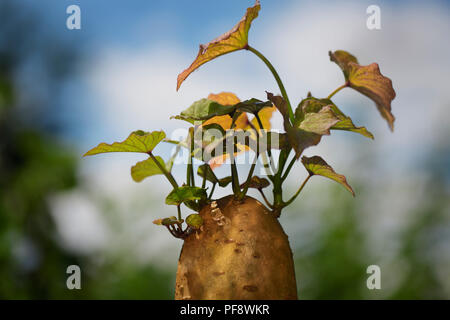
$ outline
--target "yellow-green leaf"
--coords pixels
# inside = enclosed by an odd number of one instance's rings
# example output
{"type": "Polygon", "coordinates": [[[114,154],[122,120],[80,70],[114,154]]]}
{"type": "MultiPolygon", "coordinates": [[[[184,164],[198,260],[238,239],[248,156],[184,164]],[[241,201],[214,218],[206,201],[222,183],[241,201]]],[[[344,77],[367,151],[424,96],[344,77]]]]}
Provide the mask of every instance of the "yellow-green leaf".
{"type": "Polygon", "coordinates": [[[318,175],[326,177],[335,181],[339,183],[347,189],[354,197],[354,192],[350,185],[348,184],[344,175],[337,174],[330,165],[327,164],[320,156],[316,156],[310,157],[303,156],[301,161],[311,176],[312,175],[318,175]]]}
{"type": "Polygon", "coordinates": [[[171,205],[179,205],[184,202],[188,202],[190,201],[206,199],[207,195],[205,189],[197,187],[183,186],[173,190],[166,198],[166,204],[171,205]]]}
{"type": "Polygon", "coordinates": [[[301,101],[297,108],[295,112],[295,117],[296,123],[300,123],[304,118],[304,114],[311,112],[316,112],[325,106],[329,106],[339,120],[336,124],[331,127],[332,130],[341,130],[355,132],[367,137],[373,139],[373,135],[364,127],[356,127],[353,122],[351,118],[347,116],[329,99],[319,99],[309,96],[309,97],[301,101]]]}
{"type": "Polygon", "coordinates": [[[388,123],[391,130],[393,130],[395,118],[391,112],[391,101],[395,98],[396,94],[393,88],[391,80],[381,74],[378,64],[374,63],[366,66],[359,65],[357,59],[347,52],[340,50],[333,53],[329,51],[330,59],[338,64],[343,71],[348,86],[363,94],[375,102],[377,108],[381,115],[388,123]]]}
{"type": "Polygon", "coordinates": [[[331,127],[336,124],[339,120],[332,110],[330,106],[324,106],[318,105],[317,107],[301,111],[301,108],[297,108],[296,113],[297,113],[294,125],[291,124],[289,118],[286,101],[280,96],[275,96],[271,93],[267,93],[268,98],[277,108],[283,116],[284,120],[284,128],[286,131],[287,137],[287,141],[291,147],[295,150],[297,160],[306,148],[316,145],[320,142],[322,135],[328,135],[331,127]]]}
{"type": "Polygon", "coordinates": [[[205,98],[200,100],[196,101],[187,109],[181,112],[180,115],[173,117],[173,118],[187,121],[193,123],[196,121],[204,121],[212,118],[218,116],[228,115],[235,111],[235,107],[232,105],[222,105],[212,100],[206,99],[205,98]]]}
{"type": "Polygon", "coordinates": [[[121,142],[115,142],[112,144],[101,143],[96,147],[88,151],[84,156],[96,155],[96,154],[112,152],[130,152],[147,153],[153,151],[153,150],[159,142],[165,138],[165,133],[162,131],[145,132],[141,130],[132,132],[127,139],[121,142]]]}
{"type": "MultiPolygon", "coordinates": [[[[144,160],[137,163],[131,168],[131,175],[134,181],[136,182],[140,182],[144,179],[150,176],[161,174],[164,174],[152,158],[151,158],[144,160]]],[[[159,164],[163,167],[167,166],[166,165],[164,161],[161,157],[157,156],[154,158],[156,158],[159,164]]]]}
{"type": "Polygon", "coordinates": [[[194,229],[198,229],[203,225],[203,221],[202,217],[198,214],[190,214],[186,219],[186,224],[193,228],[194,229]]]}
{"type": "Polygon", "coordinates": [[[324,106],[318,112],[314,112],[306,113],[304,118],[302,122],[297,126],[302,130],[320,135],[330,135],[330,128],[340,121],[339,120],[329,106],[324,106]]]}
{"type": "Polygon", "coordinates": [[[254,6],[247,9],[246,13],[242,19],[237,24],[234,28],[208,43],[200,45],[199,51],[197,56],[193,63],[188,68],[178,75],[177,82],[177,91],[184,80],[195,70],[205,63],[225,54],[246,48],[248,44],[248,33],[252,22],[258,15],[260,8],[259,0],[257,0],[254,6]]]}
{"type": "Polygon", "coordinates": [[[344,74],[344,76],[347,82],[349,79],[349,74],[351,70],[351,68],[349,64],[350,62],[358,64],[358,61],[356,57],[345,51],[341,50],[338,50],[333,53],[331,51],[329,52],[330,60],[336,63],[342,70],[344,74]]]}

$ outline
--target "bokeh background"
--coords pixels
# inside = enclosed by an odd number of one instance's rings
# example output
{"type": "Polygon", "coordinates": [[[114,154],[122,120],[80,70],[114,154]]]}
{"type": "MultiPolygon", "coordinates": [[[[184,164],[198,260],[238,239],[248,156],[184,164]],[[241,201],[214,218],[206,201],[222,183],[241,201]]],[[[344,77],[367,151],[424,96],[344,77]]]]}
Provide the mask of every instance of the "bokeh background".
{"type": "MultiPolygon", "coordinates": [[[[153,219],[173,215],[173,208],[164,205],[164,198],[171,188],[161,175],[136,184],[129,175],[130,166],[143,157],[130,154],[114,154],[82,159],[83,153],[100,142],[122,141],[132,130],[165,130],[170,136],[186,125],[168,118],[212,92],[232,91],[242,99],[253,97],[264,99],[264,90],[279,92],[276,84],[263,64],[248,52],[242,51],[225,56],[202,67],[185,82],[179,92],[175,91],[176,75],[191,63],[197,52],[199,43],[205,43],[228,30],[239,20],[252,1],[177,1],[1,0],[0,5],[0,299],[172,299],[177,261],[182,243],[171,237],[165,229],[152,224],[153,219]],[[80,265],[82,271],[81,290],[67,290],[66,285],[66,267],[72,264],[80,265]],[[81,30],[68,30],[66,8],[73,3],[81,7],[81,30]]],[[[449,86],[450,66],[450,2],[440,1],[284,1],[263,0],[261,12],[250,30],[250,43],[268,57],[280,73],[294,105],[310,92],[323,98],[343,82],[342,72],[328,58],[328,50],[345,49],[357,56],[362,65],[378,61],[382,73],[392,79],[397,96],[392,105],[396,120],[394,133],[390,132],[371,101],[348,88],[342,91],[333,99],[358,124],[364,125],[376,136],[374,141],[347,132],[335,132],[322,140],[321,145],[307,150],[306,155],[320,154],[339,172],[345,174],[358,195],[353,199],[341,186],[320,177],[312,179],[296,202],[283,213],[281,220],[293,248],[300,299],[450,299],[450,90],[449,86]],[[366,9],[371,3],[381,7],[381,30],[368,30],[366,9]],[[381,267],[381,290],[368,290],[366,267],[375,264],[381,267]]],[[[307,174],[301,165],[297,165],[288,179],[285,194],[293,193],[307,174]]],[[[167,159],[172,151],[170,145],[160,145],[158,153],[167,159]]],[[[175,164],[175,173],[182,173],[183,164],[175,164]]],[[[273,126],[280,125],[280,119],[274,118],[273,126]]],[[[244,176],[248,166],[242,165],[241,171],[244,176]]],[[[224,189],[218,196],[232,192],[224,189]]]]}

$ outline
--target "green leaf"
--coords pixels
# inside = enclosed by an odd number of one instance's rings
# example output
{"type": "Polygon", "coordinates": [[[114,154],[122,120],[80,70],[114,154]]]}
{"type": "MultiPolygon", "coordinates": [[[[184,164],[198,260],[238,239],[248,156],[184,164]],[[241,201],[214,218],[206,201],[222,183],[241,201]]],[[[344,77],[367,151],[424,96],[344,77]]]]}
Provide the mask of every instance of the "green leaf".
{"type": "Polygon", "coordinates": [[[141,130],[132,132],[127,139],[121,142],[115,142],[112,144],[101,143],[96,147],[88,151],[84,156],[96,155],[96,154],[112,152],[131,152],[148,153],[152,151],[156,146],[159,142],[165,138],[165,133],[162,131],[145,132],[141,130]]]}
{"type": "Polygon", "coordinates": [[[203,224],[203,220],[202,217],[198,214],[191,214],[186,218],[186,222],[191,228],[195,229],[199,229],[203,224]]]}
{"type": "Polygon", "coordinates": [[[355,132],[367,137],[373,139],[373,135],[364,127],[356,127],[353,122],[351,118],[347,116],[329,99],[319,99],[309,96],[309,97],[301,101],[296,110],[295,115],[296,123],[300,123],[304,118],[304,114],[311,112],[317,112],[325,106],[330,106],[335,115],[339,120],[336,124],[331,127],[332,130],[341,130],[355,132]]]}
{"type": "Polygon", "coordinates": [[[272,103],[270,101],[266,101],[264,102],[255,98],[251,98],[253,99],[246,100],[239,103],[235,105],[236,110],[249,113],[256,115],[257,114],[264,108],[268,107],[272,107],[272,103]]]}
{"type": "Polygon", "coordinates": [[[187,121],[193,124],[196,121],[204,121],[212,118],[216,116],[229,115],[235,111],[235,105],[223,105],[208,99],[204,98],[195,102],[187,109],[180,113],[180,115],[170,118],[173,118],[187,121]]]}
{"type": "Polygon", "coordinates": [[[260,8],[259,0],[257,0],[254,6],[247,9],[246,13],[242,19],[238,22],[236,26],[229,31],[208,43],[201,45],[197,56],[193,63],[188,68],[178,75],[177,82],[177,91],[184,80],[195,70],[205,63],[225,54],[246,48],[248,44],[248,33],[252,22],[258,15],[260,8]]]}
{"type": "MultiPolygon", "coordinates": [[[[270,183],[267,179],[258,177],[259,176],[253,176],[250,180],[248,184],[248,188],[261,189],[268,187],[270,184],[270,183]]],[[[241,189],[244,189],[247,185],[247,181],[240,186],[241,189]]]]}
{"type": "Polygon", "coordinates": [[[203,178],[207,177],[205,178],[212,183],[219,183],[219,181],[217,177],[214,173],[213,171],[208,164],[204,164],[200,166],[199,165],[197,172],[197,174],[203,178]]]}
{"type": "Polygon", "coordinates": [[[312,175],[318,175],[326,177],[335,181],[339,183],[347,189],[354,197],[354,192],[350,185],[348,184],[344,175],[337,174],[332,167],[327,164],[321,157],[317,156],[309,157],[303,156],[301,161],[311,176],[312,175]]]}
{"type": "Polygon", "coordinates": [[[230,176],[229,176],[219,179],[218,184],[219,182],[219,186],[224,188],[225,187],[232,182],[232,177],[230,176]]]}
{"type": "Polygon", "coordinates": [[[300,107],[296,109],[297,116],[294,125],[290,124],[286,101],[280,96],[275,96],[271,93],[267,93],[268,99],[273,102],[273,103],[282,114],[284,119],[284,127],[286,131],[288,144],[295,150],[297,160],[306,148],[316,145],[320,142],[322,135],[328,135],[331,127],[336,124],[339,120],[332,110],[330,106],[319,106],[315,108],[308,109],[303,111],[300,107]]]}
{"type": "MultiPolygon", "coordinates": [[[[151,158],[144,160],[137,163],[131,168],[131,175],[134,181],[136,182],[140,182],[146,178],[150,176],[161,174],[164,174],[152,158],[151,158]]],[[[159,164],[163,167],[167,166],[166,165],[164,161],[161,157],[157,156],[154,158],[156,158],[159,164]]]]}
{"type": "Polygon", "coordinates": [[[339,120],[329,106],[324,106],[320,111],[316,112],[312,112],[306,113],[304,119],[300,123],[298,127],[302,130],[320,135],[330,135],[330,128],[334,125],[339,122],[339,120]]]}
{"type": "Polygon", "coordinates": [[[166,204],[171,205],[179,205],[187,201],[202,200],[207,198],[206,190],[199,187],[183,186],[173,190],[166,198],[166,204]]]}
{"type": "Polygon", "coordinates": [[[391,101],[395,98],[396,94],[393,88],[391,80],[381,74],[378,64],[374,63],[366,66],[359,65],[357,59],[347,52],[340,50],[333,53],[329,52],[331,61],[336,62],[344,72],[344,75],[349,87],[350,87],[366,96],[375,102],[377,108],[381,115],[388,123],[391,130],[393,130],[395,118],[391,112],[391,101]]]}

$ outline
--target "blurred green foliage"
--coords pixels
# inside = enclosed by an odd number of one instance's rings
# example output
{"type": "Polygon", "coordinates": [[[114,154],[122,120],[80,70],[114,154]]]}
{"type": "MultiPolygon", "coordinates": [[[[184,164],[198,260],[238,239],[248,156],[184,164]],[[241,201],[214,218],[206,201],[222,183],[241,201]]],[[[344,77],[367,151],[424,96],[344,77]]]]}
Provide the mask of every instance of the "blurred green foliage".
{"type": "MultiPolygon", "coordinates": [[[[314,232],[318,234],[311,244],[294,251],[299,295],[300,299],[449,299],[450,273],[450,254],[449,250],[450,238],[450,206],[449,183],[443,174],[447,167],[443,165],[441,168],[434,166],[436,176],[429,176],[421,190],[427,194],[426,199],[413,209],[408,216],[408,220],[402,221],[400,230],[387,245],[395,247],[394,256],[388,256],[391,261],[385,261],[383,252],[375,254],[368,234],[362,226],[367,218],[357,200],[343,196],[337,187],[325,192],[330,195],[330,204],[317,211],[319,226],[314,232]],[[371,264],[380,265],[381,271],[381,290],[368,290],[365,282],[369,276],[365,270],[371,264]]],[[[359,197],[367,199],[367,190],[360,184],[357,188],[359,197]]],[[[386,245],[386,240],[380,239],[380,242],[386,245]]],[[[298,213],[303,205],[298,204],[298,213]]]]}
{"type": "MultiPolygon", "coordinates": [[[[0,27],[2,31],[0,39],[0,299],[151,299],[155,298],[168,299],[173,297],[173,272],[164,271],[150,265],[136,265],[119,261],[107,261],[99,264],[94,256],[76,254],[63,247],[53,218],[50,212],[49,198],[56,193],[77,187],[76,173],[79,154],[61,142],[58,133],[41,125],[51,123],[54,112],[49,107],[52,103],[51,99],[56,99],[56,94],[45,98],[35,96],[29,92],[22,92],[16,83],[18,70],[27,62],[31,52],[26,51],[27,45],[35,40],[38,29],[30,27],[30,22],[36,17],[10,2],[3,2],[0,6],[0,27]],[[82,272],[82,290],[68,290],[66,286],[66,268],[73,264],[80,265],[82,272]],[[32,101],[25,106],[22,101],[32,101]],[[34,117],[28,116],[31,110],[34,117]]],[[[70,71],[64,58],[75,49],[55,38],[50,38],[53,46],[59,49],[51,54],[57,59],[43,59],[42,69],[47,71],[46,77],[35,82],[35,92],[46,89],[57,93],[57,83],[70,75],[70,71]]],[[[48,55],[45,43],[33,48],[33,54],[48,55]]]]}

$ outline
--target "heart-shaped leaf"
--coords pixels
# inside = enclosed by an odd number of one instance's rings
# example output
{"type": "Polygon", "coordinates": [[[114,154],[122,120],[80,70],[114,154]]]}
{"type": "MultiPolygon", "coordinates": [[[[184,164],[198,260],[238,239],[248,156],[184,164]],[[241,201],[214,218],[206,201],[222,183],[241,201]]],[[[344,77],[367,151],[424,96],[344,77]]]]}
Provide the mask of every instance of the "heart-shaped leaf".
{"type": "Polygon", "coordinates": [[[309,96],[309,97],[301,101],[297,108],[295,112],[295,121],[297,124],[304,120],[304,114],[311,112],[317,112],[325,106],[329,106],[335,115],[339,120],[336,124],[331,127],[332,130],[341,130],[355,132],[367,137],[373,139],[373,135],[364,127],[356,127],[353,123],[352,119],[344,114],[330,99],[319,99],[309,96]]]}
{"type": "Polygon", "coordinates": [[[236,26],[229,31],[208,43],[200,45],[199,51],[197,56],[193,63],[188,68],[178,75],[177,82],[177,91],[184,80],[195,70],[205,63],[225,54],[246,48],[248,44],[248,32],[252,22],[258,15],[260,8],[259,0],[257,0],[254,6],[247,9],[246,13],[242,19],[238,22],[236,26]]]}
{"type": "Polygon", "coordinates": [[[162,131],[145,132],[141,130],[132,132],[127,139],[121,142],[115,142],[112,144],[101,143],[96,147],[88,151],[84,156],[96,155],[96,154],[112,152],[129,152],[148,153],[152,151],[156,146],[159,142],[165,138],[165,133],[162,131]]]}
{"type": "Polygon", "coordinates": [[[354,197],[354,192],[350,185],[348,184],[344,175],[337,174],[330,165],[327,164],[321,157],[317,156],[309,157],[303,156],[301,160],[303,164],[311,176],[312,175],[318,175],[326,177],[335,181],[339,183],[347,189],[354,197]]]}
{"type": "Polygon", "coordinates": [[[203,225],[203,221],[202,217],[198,214],[190,214],[186,219],[186,224],[190,226],[190,227],[194,229],[198,229],[203,225]]]}
{"type": "Polygon", "coordinates": [[[166,204],[171,205],[179,205],[185,202],[199,200],[203,200],[207,198],[206,190],[202,188],[198,187],[186,186],[182,186],[173,190],[166,198],[166,204]]]}
{"type": "Polygon", "coordinates": [[[391,101],[395,98],[396,94],[393,88],[391,80],[381,74],[378,64],[374,63],[366,66],[359,65],[357,59],[352,55],[347,52],[340,50],[333,53],[329,52],[331,61],[336,62],[344,72],[344,75],[348,85],[352,88],[366,96],[375,102],[377,108],[381,115],[388,123],[391,130],[393,130],[395,118],[391,112],[391,101]]]}
{"type": "Polygon", "coordinates": [[[235,111],[235,106],[222,105],[212,100],[206,99],[205,98],[195,102],[187,109],[181,112],[179,116],[171,117],[173,118],[187,121],[193,124],[196,121],[204,121],[212,118],[218,116],[229,115],[235,111]]]}
{"type": "Polygon", "coordinates": [[[320,135],[330,135],[330,128],[340,121],[339,120],[329,106],[324,106],[317,112],[310,112],[305,114],[303,121],[301,121],[298,127],[299,128],[305,131],[313,133],[320,135]]]}
{"type": "MultiPolygon", "coordinates": [[[[137,163],[131,168],[131,175],[134,181],[136,182],[140,182],[146,178],[150,176],[161,174],[164,174],[152,158],[151,158],[144,160],[137,163]]],[[[157,156],[155,156],[155,158],[162,167],[166,167],[166,165],[164,161],[161,157],[157,156]]]]}
{"type": "Polygon", "coordinates": [[[204,164],[200,166],[199,165],[197,172],[197,173],[200,177],[205,178],[212,183],[219,183],[219,181],[217,177],[214,173],[210,166],[208,164],[204,164]]]}
{"type": "Polygon", "coordinates": [[[306,148],[316,145],[320,142],[322,135],[328,135],[331,127],[340,121],[329,106],[321,106],[318,108],[302,111],[301,112],[297,110],[297,116],[298,120],[295,121],[294,126],[290,124],[286,101],[280,96],[275,96],[271,93],[267,93],[268,99],[273,102],[284,118],[284,126],[287,136],[287,140],[296,153],[296,158],[298,159],[306,148]]]}
{"type": "Polygon", "coordinates": [[[258,177],[259,176],[253,176],[247,184],[247,182],[243,183],[240,187],[242,189],[246,188],[248,184],[248,188],[262,189],[267,187],[271,184],[270,183],[267,179],[258,177]]]}

